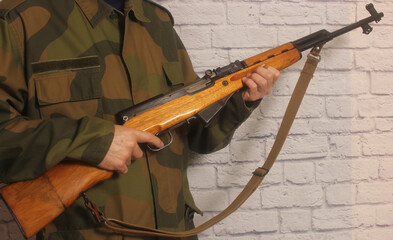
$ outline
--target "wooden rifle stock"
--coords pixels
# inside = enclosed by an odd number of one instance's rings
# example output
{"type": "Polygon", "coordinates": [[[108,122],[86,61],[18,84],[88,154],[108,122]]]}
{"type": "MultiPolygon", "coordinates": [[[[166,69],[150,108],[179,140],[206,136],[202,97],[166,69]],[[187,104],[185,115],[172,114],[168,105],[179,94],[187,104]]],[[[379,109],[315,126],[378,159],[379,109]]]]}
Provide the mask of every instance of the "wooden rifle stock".
{"type": "MultiPolygon", "coordinates": [[[[240,62],[241,67],[232,73],[231,64],[218,71],[214,70],[215,73],[230,69],[223,74],[219,74],[211,80],[209,86],[192,92],[187,88],[188,93],[142,112],[132,117],[124,123],[125,126],[156,134],[185,121],[215,103],[229,96],[243,87],[242,78],[248,74],[253,72],[262,65],[267,65],[282,70],[298,61],[301,57],[301,52],[308,49],[325,43],[338,36],[360,27],[363,29],[363,33],[368,34],[373,30],[368,24],[374,21],[379,22],[384,15],[377,12],[372,4],[368,4],[366,8],[372,16],[331,33],[325,30],[319,31],[297,40],[272,49],[240,62]]],[[[34,235],[57,217],[78,198],[80,194],[100,182],[112,178],[112,172],[79,163],[64,162],[59,164],[41,176],[35,179],[11,184],[0,189],[0,193],[18,222],[23,233],[28,238],[34,235]]]]}
{"type": "MultiPolygon", "coordinates": [[[[75,162],[65,162],[59,164],[36,179],[14,183],[6,186],[0,189],[0,193],[11,211],[18,222],[23,234],[28,238],[33,236],[58,216],[78,198],[80,194],[100,182],[108,179],[112,177],[113,173],[91,166],[75,162]]],[[[150,132],[154,134],[161,132],[184,121],[214,103],[230,95],[243,87],[241,79],[249,73],[254,71],[258,67],[264,64],[275,68],[281,70],[293,64],[301,58],[299,51],[290,43],[289,43],[244,60],[249,67],[237,72],[216,80],[213,86],[192,95],[186,95],[161,105],[134,117],[127,121],[124,125],[136,129],[150,132]]]]}

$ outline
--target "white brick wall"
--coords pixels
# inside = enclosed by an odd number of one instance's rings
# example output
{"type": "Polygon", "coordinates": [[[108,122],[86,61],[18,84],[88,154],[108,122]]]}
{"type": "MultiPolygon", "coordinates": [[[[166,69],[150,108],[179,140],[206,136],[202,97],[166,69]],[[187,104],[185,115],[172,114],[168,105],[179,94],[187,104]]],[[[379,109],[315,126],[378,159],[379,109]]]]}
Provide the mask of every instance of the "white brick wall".
{"type": "MultiPolygon", "coordinates": [[[[334,40],[326,45],[322,55],[322,60],[308,91],[290,134],[276,164],[252,197],[233,215],[199,236],[203,240],[220,239],[249,240],[296,240],[300,239],[321,240],[393,240],[393,84],[393,0],[337,0],[331,1],[315,0],[160,0],[158,2],[170,9],[175,18],[176,27],[190,53],[195,68],[201,75],[207,69],[225,65],[231,61],[242,59],[324,28],[332,31],[369,15],[364,8],[366,3],[373,2],[377,9],[384,12],[386,17],[378,24],[373,24],[374,31],[368,36],[362,34],[360,29],[334,40]]],[[[230,146],[220,152],[203,156],[194,155],[189,171],[190,183],[197,203],[205,213],[203,217],[196,217],[196,224],[201,223],[226,207],[237,195],[250,177],[253,169],[259,166],[270,150],[281,119],[303,63],[304,59],[284,71],[273,92],[238,130],[230,146]]]]}
{"type": "MultiPolygon", "coordinates": [[[[244,59],[267,49],[296,39],[323,28],[331,31],[367,16],[364,5],[372,1],[377,9],[385,12],[386,17],[376,25],[372,34],[366,37],[358,30],[331,42],[325,47],[322,60],[309,89],[301,109],[278,161],[255,194],[233,215],[200,235],[201,240],[225,239],[248,240],[391,240],[393,235],[393,92],[393,30],[393,0],[336,0],[330,1],[316,0],[156,0],[173,12],[178,31],[191,55],[196,71],[200,73],[207,69],[222,66],[237,59],[244,59]]],[[[220,152],[204,156],[195,155],[189,170],[190,183],[197,203],[205,212],[204,217],[196,217],[197,224],[219,212],[233,200],[250,177],[252,172],[268,154],[280,121],[304,60],[283,72],[272,94],[265,98],[261,106],[237,132],[231,145],[220,152]]],[[[12,224],[8,229],[1,223],[0,231],[18,239],[12,224]]]]}

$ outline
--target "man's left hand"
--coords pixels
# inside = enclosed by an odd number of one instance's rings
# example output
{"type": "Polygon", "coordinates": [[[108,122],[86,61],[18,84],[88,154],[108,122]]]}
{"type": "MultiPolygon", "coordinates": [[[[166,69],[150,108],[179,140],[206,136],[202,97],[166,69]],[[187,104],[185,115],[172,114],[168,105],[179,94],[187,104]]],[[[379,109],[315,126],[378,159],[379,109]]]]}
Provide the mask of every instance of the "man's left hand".
{"type": "Polygon", "coordinates": [[[246,88],[243,91],[243,97],[244,101],[255,101],[260,99],[264,97],[265,95],[270,93],[275,82],[280,76],[280,71],[272,67],[262,65],[264,66],[259,67],[255,72],[250,74],[242,79],[243,83],[246,88]]]}

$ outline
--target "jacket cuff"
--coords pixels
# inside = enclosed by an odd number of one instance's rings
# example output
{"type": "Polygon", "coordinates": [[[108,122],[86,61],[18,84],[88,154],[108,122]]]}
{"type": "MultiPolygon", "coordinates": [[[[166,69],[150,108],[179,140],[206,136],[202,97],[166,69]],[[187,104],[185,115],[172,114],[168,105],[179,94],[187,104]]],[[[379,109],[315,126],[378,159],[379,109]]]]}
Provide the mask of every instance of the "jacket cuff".
{"type": "Polygon", "coordinates": [[[233,96],[231,100],[231,105],[232,103],[236,110],[237,114],[238,112],[237,116],[241,119],[237,119],[242,122],[250,116],[253,111],[257,108],[262,100],[263,99],[261,99],[254,101],[244,101],[241,91],[237,91],[233,96]]]}
{"type": "Polygon", "coordinates": [[[113,140],[114,136],[114,127],[113,123],[105,120],[99,119],[94,119],[98,121],[99,128],[97,128],[97,132],[93,133],[97,136],[90,140],[81,157],[81,161],[89,164],[96,165],[100,164],[106,155],[113,140]]]}

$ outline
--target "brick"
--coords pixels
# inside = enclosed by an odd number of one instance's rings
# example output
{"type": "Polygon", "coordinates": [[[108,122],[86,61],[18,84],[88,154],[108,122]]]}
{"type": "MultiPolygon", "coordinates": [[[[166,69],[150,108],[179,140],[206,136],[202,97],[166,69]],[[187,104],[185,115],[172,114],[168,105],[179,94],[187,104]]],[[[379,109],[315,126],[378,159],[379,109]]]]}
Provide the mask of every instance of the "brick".
{"type": "Polygon", "coordinates": [[[379,97],[361,98],[358,101],[359,111],[359,115],[362,117],[393,117],[393,106],[392,97],[388,96],[377,96],[379,97]]]}
{"type": "Polygon", "coordinates": [[[290,97],[278,97],[270,95],[270,96],[265,97],[261,103],[261,107],[262,115],[266,118],[281,118],[284,116],[285,110],[288,104],[289,98],[290,97]]]}
{"type": "MultiPolygon", "coordinates": [[[[272,90],[272,94],[275,96],[291,96],[295,87],[297,79],[299,78],[299,72],[297,71],[286,71],[282,73],[281,72],[279,80],[275,83],[275,84],[272,90]]],[[[293,70],[292,67],[291,65],[291,70],[293,70]]]]}
{"type": "MultiPolygon", "coordinates": [[[[257,235],[258,237],[259,235],[258,240],[279,240],[279,235],[277,235],[273,233],[258,233],[257,235]]],[[[232,240],[232,238],[227,239],[230,240],[232,240]]],[[[248,240],[247,238],[244,240],[248,240]]]]}
{"type": "Polygon", "coordinates": [[[321,206],[323,202],[323,192],[321,186],[313,185],[306,185],[304,186],[270,186],[262,189],[261,193],[262,195],[262,204],[263,208],[278,208],[301,207],[312,207],[321,206]]]}
{"type": "Polygon", "coordinates": [[[313,211],[312,218],[312,226],[314,230],[320,231],[329,230],[350,229],[353,227],[369,227],[375,224],[375,209],[365,206],[360,207],[352,208],[341,208],[321,209],[317,209],[313,211]]]}
{"type": "Polygon", "coordinates": [[[388,73],[384,72],[386,73],[371,73],[371,78],[372,76],[373,81],[371,81],[371,93],[376,94],[386,94],[388,95],[392,93],[393,91],[393,85],[392,83],[393,73],[388,73]]]}
{"type": "Polygon", "coordinates": [[[279,5],[274,2],[270,2],[268,3],[264,3],[261,9],[261,22],[265,24],[273,25],[278,24],[301,25],[306,24],[322,24],[322,18],[326,17],[322,15],[325,11],[324,12],[324,7],[319,4],[315,3],[315,4],[309,2],[305,3],[293,3],[281,2],[279,5]],[[296,11],[293,10],[296,9],[296,11]]]}
{"type": "Polygon", "coordinates": [[[290,183],[297,184],[307,184],[314,183],[315,181],[315,173],[314,164],[311,162],[286,162],[284,165],[284,172],[285,180],[290,183]]]}
{"type": "Polygon", "coordinates": [[[367,159],[363,157],[363,159],[362,160],[358,160],[352,161],[352,176],[353,180],[363,181],[366,180],[373,181],[371,180],[376,180],[378,179],[379,171],[380,171],[378,161],[374,159],[367,159]]]}
{"type": "Polygon", "coordinates": [[[320,98],[307,95],[303,98],[302,104],[298,111],[297,118],[316,118],[321,117],[323,112],[324,112],[324,106],[323,108],[324,101],[320,98]]]}
{"type": "Polygon", "coordinates": [[[259,4],[251,3],[247,4],[241,3],[228,3],[228,22],[229,24],[238,25],[255,25],[259,24],[259,10],[260,8],[259,4]]]}
{"type": "Polygon", "coordinates": [[[237,162],[239,163],[234,163],[230,165],[221,166],[221,167],[217,169],[217,183],[219,187],[230,187],[243,186],[248,182],[252,175],[252,172],[259,166],[254,163],[241,163],[237,162]]]}
{"type": "Polygon", "coordinates": [[[204,49],[211,48],[211,31],[210,27],[192,26],[183,26],[185,27],[181,27],[181,33],[179,34],[182,40],[182,41],[187,49],[204,49]]]}
{"type": "Polygon", "coordinates": [[[386,118],[377,118],[379,119],[375,119],[376,130],[382,131],[384,132],[388,132],[393,130],[393,119],[386,118]]]}
{"type": "Polygon", "coordinates": [[[327,17],[327,23],[333,25],[339,25],[343,24],[347,25],[351,24],[355,21],[356,15],[356,5],[352,3],[351,4],[345,3],[331,3],[327,8],[327,14],[326,19],[327,17]]]}
{"type": "Polygon", "coordinates": [[[300,232],[306,232],[310,230],[311,230],[310,220],[311,216],[311,210],[291,209],[289,210],[281,210],[280,213],[281,233],[300,232]]]}
{"type": "MultiPolygon", "coordinates": [[[[286,140],[284,145],[278,158],[280,160],[299,160],[321,158],[325,157],[327,154],[329,146],[328,145],[327,137],[321,136],[323,137],[312,135],[305,136],[289,136],[286,140]]],[[[267,149],[271,149],[272,144],[273,146],[273,141],[269,140],[267,144],[267,149]]]]}
{"type": "Polygon", "coordinates": [[[375,122],[371,119],[353,119],[351,122],[351,133],[355,133],[372,132],[375,128],[375,122]]]}
{"type": "Polygon", "coordinates": [[[351,205],[355,204],[356,194],[356,186],[351,184],[338,184],[334,185],[330,185],[326,187],[326,201],[328,205],[336,206],[343,205],[351,205]]]}
{"type": "Polygon", "coordinates": [[[314,121],[312,124],[312,130],[317,133],[326,133],[330,134],[335,133],[350,133],[351,131],[351,120],[349,119],[340,120],[332,119],[323,119],[325,120],[314,121]]]}
{"type": "MultiPolygon", "coordinates": [[[[217,240],[221,239],[230,240],[260,240],[260,239],[257,234],[249,233],[251,234],[246,234],[243,236],[229,235],[225,237],[223,236],[218,237],[214,237],[215,235],[216,234],[212,234],[213,237],[201,238],[199,234],[198,236],[199,238],[197,239],[204,240],[217,240]]],[[[270,240],[269,239],[265,239],[268,240],[270,240]]],[[[273,240],[273,238],[271,239],[272,240],[273,240]]],[[[275,238],[274,240],[276,240],[275,238]]]]}
{"type": "Polygon", "coordinates": [[[212,49],[190,49],[188,52],[195,66],[195,70],[204,73],[206,70],[211,69],[215,69],[215,68],[227,65],[229,63],[228,58],[228,52],[224,50],[216,49],[210,50],[212,49]]]}
{"type": "MultiPolygon", "coordinates": [[[[311,233],[304,233],[286,234],[282,234],[278,236],[281,236],[277,239],[282,240],[325,240],[325,235],[320,233],[313,233],[309,232],[311,233]]],[[[260,239],[263,240],[264,240],[264,238],[260,239]]]]}
{"type": "Polygon", "coordinates": [[[353,94],[358,95],[367,93],[369,89],[369,84],[370,78],[366,73],[360,72],[346,72],[348,71],[340,72],[335,71],[327,72],[319,70],[314,74],[314,78],[311,82],[307,92],[309,94],[324,96],[338,96],[343,97],[347,95],[349,96],[353,94]]]}
{"type": "Polygon", "coordinates": [[[194,198],[197,205],[202,211],[207,211],[216,212],[224,210],[228,205],[229,204],[228,199],[229,201],[228,193],[224,190],[196,190],[198,191],[193,191],[194,198]]]}
{"type": "Polygon", "coordinates": [[[192,188],[201,189],[205,189],[214,188],[216,185],[216,171],[214,166],[206,166],[202,165],[204,166],[190,166],[188,170],[188,174],[187,174],[189,179],[190,185],[192,188]]]}
{"type": "Polygon", "coordinates": [[[166,5],[170,10],[175,19],[176,25],[187,25],[191,24],[198,25],[206,25],[210,24],[215,25],[224,24],[226,17],[225,8],[222,3],[218,2],[215,3],[211,2],[198,2],[198,4],[194,4],[196,3],[192,1],[190,2],[184,2],[169,4],[166,5]]]}
{"type": "Polygon", "coordinates": [[[264,138],[276,134],[279,126],[277,122],[273,120],[264,118],[260,119],[251,118],[244,122],[236,131],[234,137],[236,139],[250,140],[252,141],[254,139],[247,139],[250,138],[264,138]]]}
{"type": "Polygon", "coordinates": [[[357,114],[357,101],[348,95],[347,97],[340,97],[328,98],[326,99],[326,103],[327,115],[332,118],[352,118],[356,116],[357,114]]]}
{"type": "Polygon", "coordinates": [[[214,231],[217,235],[238,234],[253,233],[274,232],[278,231],[278,215],[277,211],[271,210],[261,210],[263,211],[243,212],[239,211],[234,213],[229,217],[219,223],[214,227],[214,231]]]}
{"type": "Polygon", "coordinates": [[[393,213],[393,205],[387,205],[383,206],[377,206],[376,209],[376,224],[379,226],[393,226],[393,217],[392,219],[393,213]]]}
{"type": "Polygon", "coordinates": [[[350,230],[345,230],[347,231],[341,231],[337,232],[329,233],[326,234],[326,240],[352,240],[353,238],[354,233],[350,230]]]}
{"type": "Polygon", "coordinates": [[[230,146],[231,160],[233,162],[254,162],[258,163],[262,161],[264,154],[265,156],[265,145],[264,143],[257,140],[239,141],[233,140],[235,141],[232,141],[230,146]]]}
{"type": "Polygon", "coordinates": [[[351,50],[335,49],[329,48],[324,50],[324,52],[322,56],[323,58],[322,62],[321,62],[324,68],[325,69],[330,70],[341,71],[348,70],[346,71],[353,69],[353,68],[355,64],[354,60],[355,60],[353,51],[351,50]]]}
{"type": "MultiPolygon", "coordinates": [[[[372,34],[373,43],[372,45],[377,47],[380,48],[393,48],[393,42],[389,39],[392,39],[393,37],[393,32],[391,31],[389,26],[378,26],[377,28],[376,26],[372,34]]],[[[387,18],[384,18],[383,21],[387,20],[387,18]]],[[[385,11],[385,10],[386,9],[382,10],[385,11]]]]}
{"type": "Polygon", "coordinates": [[[386,203],[393,203],[393,183],[381,183],[375,182],[373,183],[362,183],[358,184],[356,200],[357,205],[358,204],[362,204],[379,203],[381,204],[386,203]]]}
{"type": "Polygon", "coordinates": [[[376,222],[376,210],[374,206],[369,206],[357,205],[359,206],[352,207],[352,223],[353,227],[358,228],[363,227],[361,228],[366,228],[375,226],[376,222]]]}
{"type": "Polygon", "coordinates": [[[384,160],[380,160],[379,167],[379,175],[381,179],[385,179],[390,180],[388,179],[393,179],[393,161],[390,159],[382,159],[384,160]]]}
{"type": "Polygon", "coordinates": [[[393,229],[391,228],[373,228],[375,229],[358,230],[356,233],[356,239],[359,240],[368,240],[372,239],[385,240],[391,240],[391,239],[393,235],[393,229]]]}
{"type": "MultiPolygon", "coordinates": [[[[362,145],[360,136],[354,135],[341,135],[337,136],[335,134],[334,136],[330,136],[329,140],[330,146],[330,150],[331,156],[338,157],[358,157],[362,155],[362,145]]],[[[328,126],[332,126],[331,124],[328,126]]]]}
{"type": "Polygon", "coordinates": [[[393,138],[393,134],[389,133],[386,133],[382,134],[368,134],[364,136],[363,145],[363,151],[364,155],[371,156],[378,156],[393,155],[393,144],[392,140],[393,138]]]}
{"type": "Polygon", "coordinates": [[[356,52],[355,57],[356,67],[364,71],[390,71],[393,67],[393,61],[387,61],[386,58],[388,56],[392,56],[393,52],[393,50],[391,49],[386,49],[383,51],[378,51],[374,49],[366,49],[368,50],[360,51],[356,52]]]}
{"type": "Polygon", "coordinates": [[[331,161],[327,162],[323,162],[317,163],[316,168],[316,181],[318,182],[325,183],[329,183],[346,182],[351,181],[352,166],[350,161],[331,161]]]}
{"type": "Polygon", "coordinates": [[[257,48],[270,47],[275,47],[277,44],[277,36],[275,28],[266,28],[262,31],[257,27],[248,27],[246,28],[238,26],[231,26],[229,27],[217,27],[212,30],[213,47],[218,48],[252,48],[259,47],[257,48]]]}

